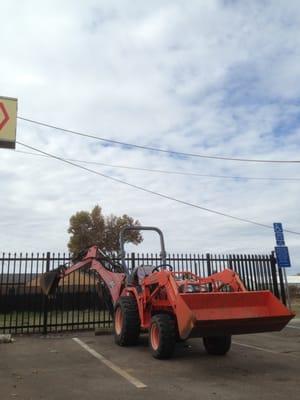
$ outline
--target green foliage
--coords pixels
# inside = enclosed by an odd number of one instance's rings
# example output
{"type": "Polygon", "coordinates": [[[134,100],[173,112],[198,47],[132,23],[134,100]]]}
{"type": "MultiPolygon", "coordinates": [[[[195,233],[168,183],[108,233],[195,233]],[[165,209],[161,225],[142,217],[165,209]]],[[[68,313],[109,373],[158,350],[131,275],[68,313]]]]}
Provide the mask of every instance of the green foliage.
{"type": "MultiPolygon", "coordinates": [[[[119,217],[112,214],[108,216],[104,216],[99,205],[96,205],[91,212],[85,211],[80,211],[70,217],[70,225],[68,229],[70,236],[68,247],[71,253],[75,254],[93,245],[96,245],[103,250],[109,252],[119,250],[119,233],[122,227],[127,225],[134,226],[140,226],[140,222],[125,214],[119,217]]],[[[125,235],[125,241],[135,244],[141,243],[143,239],[141,233],[133,230],[125,235]]]]}

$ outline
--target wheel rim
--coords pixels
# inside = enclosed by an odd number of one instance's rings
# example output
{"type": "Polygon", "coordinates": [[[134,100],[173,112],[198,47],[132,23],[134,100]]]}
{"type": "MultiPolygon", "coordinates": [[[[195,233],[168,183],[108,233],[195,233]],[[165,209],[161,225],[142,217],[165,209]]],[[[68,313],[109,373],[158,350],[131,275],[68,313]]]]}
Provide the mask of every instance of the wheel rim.
{"type": "Polygon", "coordinates": [[[156,323],[152,324],[150,334],[151,345],[154,350],[157,350],[159,346],[159,330],[156,324],[154,324],[156,323]]]}
{"type": "Polygon", "coordinates": [[[115,331],[117,335],[121,335],[120,334],[122,330],[123,320],[123,315],[122,311],[120,307],[118,307],[115,313],[115,331]]]}

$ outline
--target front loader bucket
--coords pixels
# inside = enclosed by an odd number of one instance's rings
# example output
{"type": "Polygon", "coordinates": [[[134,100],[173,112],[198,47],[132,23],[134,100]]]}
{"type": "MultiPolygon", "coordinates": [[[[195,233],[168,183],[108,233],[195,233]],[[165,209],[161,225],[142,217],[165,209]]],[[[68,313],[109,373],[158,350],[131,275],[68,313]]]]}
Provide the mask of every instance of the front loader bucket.
{"type": "Polygon", "coordinates": [[[40,286],[42,290],[45,295],[49,295],[54,294],[57,288],[60,278],[60,268],[50,271],[45,273],[40,276],[40,286]]]}
{"type": "Polygon", "coordinates": [[[251,292],[234,292],[202,293],[180,294],[177,303],[177,316],[179,332],[182,338],[190,337],[213,336],[276,331],[283,329],[286,325],[295,315],[291,312],[269,291],[256,291],[251,292]],[[186,314],[182,317],[182,311],[186,314]]]}

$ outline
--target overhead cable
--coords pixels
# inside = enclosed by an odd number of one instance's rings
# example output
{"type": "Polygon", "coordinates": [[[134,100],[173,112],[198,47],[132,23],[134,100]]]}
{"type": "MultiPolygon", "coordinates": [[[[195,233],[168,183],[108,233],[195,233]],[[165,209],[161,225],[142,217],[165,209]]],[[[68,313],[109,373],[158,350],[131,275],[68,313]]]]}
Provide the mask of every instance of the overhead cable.
{"type": "MultiPolygon", "coordinates": [[[[247,180],[270,181],[300,181],[300,177],[259,177],[237,176],[221,175],[207,174],[203,174],[196,172],[186,171],[188,172],[181,171],[167,170],[146,168],[130,166],[126,165],[112,164],[103,163],[95,161],[79,160],[78,159],[66,158],[66,160],[85,164],[96,165],[112,168],[134,170],[146,172],[177,175],[190,176],[200,177],[215,178],[223,179],[242,180],[247,180]]],[[[43,157],[50,157],[43,154],[17,150],[14,152],[36,156],[43,157]]]]}
{"type": "MultiPolygon", "coordinates": [[[[78,164],[37,148],[26,144],[16,140],[16,143],[26,148],[39,152],[52,158],[63,162],[89,172],[113,181],[123,185],[125,185],[147,193],[163,198],[174,201],[178,203],[182,204],[202,210],[207,212],[225,217],[242,222],[270,229],[273,229],[273,226],[248,219],[235,216],[196,204],[191,203],[156,191],[151,190],[141,186],[133,184],[128,182],[94,170],[78,164]]],[[[295,231],[286,229],[283,231],[291,234],[300,235],[300,232],[295,231]]]]}
{"type": "Polygon", "coordinates": [[[171,150],[148,146],[124,142],[116,140],[101,137],[73,130],[60,127],[54,125],[23,117],[19,116],[17,118],[24,121],[41,126],[64,132],[76,135],[93,139],[104,142],[109,143],[113,145],[117,145],[130,148],[135,148],[148,151],[169,154],[176,156],[193,157],[207,159],[211,159],[227,161],[249,162],[256,163],[281,163],[289,164],[300,163],[300,160],[271,160],[259,159],[237,158],[232,157],[211,155],[191,153],[183,152],[175,150],[171,150]]]}

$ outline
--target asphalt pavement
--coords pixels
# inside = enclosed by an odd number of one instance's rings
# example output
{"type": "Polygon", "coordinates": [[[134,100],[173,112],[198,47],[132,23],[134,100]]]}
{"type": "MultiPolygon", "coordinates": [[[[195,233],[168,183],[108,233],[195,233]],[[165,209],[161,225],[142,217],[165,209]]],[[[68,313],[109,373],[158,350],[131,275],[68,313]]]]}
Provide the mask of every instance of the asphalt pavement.
{"type": "Polygon", "coordinates": [[[231,351],[224,357],[206,355],[201,339],[191,339],[178,345],[173,359],[164,361],[153,359],[148,348],[147,335],[142,335],[138,346],[127,348],[115,346],[112,335],[96,336],[91,332],[64,335],[38,336],[17,336],[14,343],[0,345],[0,377],[1,399],[43,400],[128,399],[165,399],[180,400],[200,398],[207,399],[237,400],[250,399],[279,399],[300,400],[300,319],[294,321],[281,332],[234,336],[231,351]]]}

